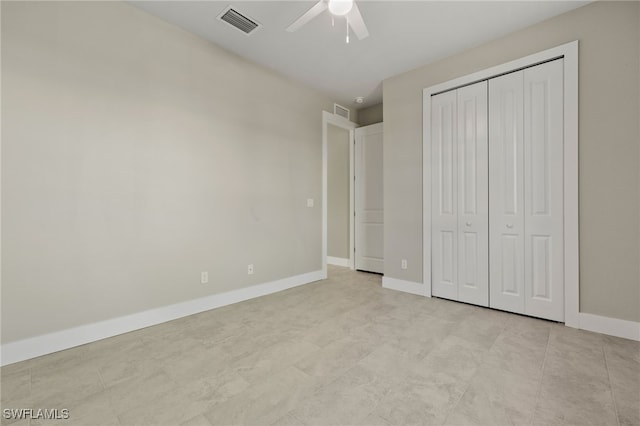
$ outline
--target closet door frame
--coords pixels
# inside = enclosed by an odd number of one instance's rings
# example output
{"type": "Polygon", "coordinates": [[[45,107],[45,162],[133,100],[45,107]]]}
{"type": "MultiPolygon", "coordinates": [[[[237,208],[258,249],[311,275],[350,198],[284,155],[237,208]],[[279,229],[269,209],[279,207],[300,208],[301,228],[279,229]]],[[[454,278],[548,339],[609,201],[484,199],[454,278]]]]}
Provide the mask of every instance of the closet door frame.
{"type": "Polygon", "coordinates": [[[431,201],[432,192],[431,183],[431,96],[511,72],[516,71],[556,59],[564,58],[563,88],[564,92],[564,123],[563,127],[564,145],[563,173],[564,177],[564,309],[565,325],[579,328],[579,236],[578,211],[578,40],[565,44],[459,78],[423,89],[423,281],[425,288],[424,294],[430,297],[432,293],[431,278],[432,273],[431,260],[431,214],[432,210],[431,201]]]}

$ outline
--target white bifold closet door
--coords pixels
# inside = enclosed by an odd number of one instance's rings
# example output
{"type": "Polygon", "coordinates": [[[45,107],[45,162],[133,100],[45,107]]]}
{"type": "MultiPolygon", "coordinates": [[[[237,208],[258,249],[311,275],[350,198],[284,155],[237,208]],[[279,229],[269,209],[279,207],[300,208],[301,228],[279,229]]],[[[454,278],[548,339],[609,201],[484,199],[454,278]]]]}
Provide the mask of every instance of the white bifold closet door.
{"type": "Polygon", "coordinates": [[[553,61],[495,78],[489,81],[489,146],[490,264],[490,307],[558,321],[564,321],[563,200],[563,59],[553,61]]]}
{"type": "Polygon", "coordinates": [[[433,189],[432,212],[432,295],[484,306],[488,306],[489,298],[488,261],[488,178],[487,81],[478,83],[432,97],[431,121],[432,125],[432,185],[433,189]]]}

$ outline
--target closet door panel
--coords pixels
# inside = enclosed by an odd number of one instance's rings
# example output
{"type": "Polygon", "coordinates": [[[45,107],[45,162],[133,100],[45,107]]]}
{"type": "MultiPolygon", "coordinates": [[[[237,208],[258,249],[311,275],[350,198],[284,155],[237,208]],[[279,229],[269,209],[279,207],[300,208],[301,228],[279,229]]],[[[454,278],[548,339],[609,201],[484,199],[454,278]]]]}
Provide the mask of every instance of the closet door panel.
{"type": "Polygon", "coordinates": [[[525,193],[525,314],[560,321],[564,321],[563,198],[563,60],[559,59],[524,70],[524,130],[525,164],[524,171],[525,193]]]}
{"type": "Polygon", "coordinates": [[[524,234],[525,230],[524,217],[524,134],[523,111],[523,72],[519,71],[489,80],[489,204],[490,208],[489,223],[489,256],[490,296],[489,306],[495,308],[518,313],[525,313],[525,301],[524,234]]]}
{"type": "Polygon", "coordinates": [[[450,91],[432,97],[431,119],[432,159],[431,169],[432,186],[432,295],[458,301],[458,264],[457,259],[458,241],[457,223],[458,219],[457,196],[457,154],[456,143],[457,137],[456,118],[456,91],[450,91]]]}
{"type": "Polygon", "coordinates": [[[457,190],[458,202],[458,296],[460,301],[488,307],[488,261],[488,179],[487,82],[483,81],[457,90],[457,144],[458,186],[457,190]]]}

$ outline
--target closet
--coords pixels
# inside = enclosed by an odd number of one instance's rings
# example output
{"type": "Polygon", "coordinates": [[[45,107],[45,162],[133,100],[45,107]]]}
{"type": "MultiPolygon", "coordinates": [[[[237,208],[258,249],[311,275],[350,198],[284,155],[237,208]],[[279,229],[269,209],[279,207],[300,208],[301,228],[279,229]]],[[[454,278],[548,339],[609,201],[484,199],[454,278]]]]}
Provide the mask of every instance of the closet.
{"type": "Polygon", "coordinates": [[[432,295],[458,301],[559,321],[564,321],[563,165],[563,59],[561,58],[431,96],[431,268],[432,295]]]}

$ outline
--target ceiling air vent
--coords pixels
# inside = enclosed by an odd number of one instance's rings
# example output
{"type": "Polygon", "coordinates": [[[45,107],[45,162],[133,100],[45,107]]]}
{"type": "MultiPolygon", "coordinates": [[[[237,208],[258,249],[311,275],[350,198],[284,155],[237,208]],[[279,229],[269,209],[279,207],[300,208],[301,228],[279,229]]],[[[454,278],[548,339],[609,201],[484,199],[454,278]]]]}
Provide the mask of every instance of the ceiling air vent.
{"type": "Polygon", "coordinates": [[[235,28],[243,32],[244,34],[249,35],[261,26],[256,20],[251,19],[229,6],[218,16],[218,20],[219,19],[229,24],[235,28]]]}
{"type": "Polygon", "coordinates": [[[342,117],[348,120],[350,119],[350,111],[349,109],[337,104],[334,104],[334,114],[342,117]]]}

